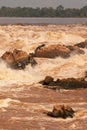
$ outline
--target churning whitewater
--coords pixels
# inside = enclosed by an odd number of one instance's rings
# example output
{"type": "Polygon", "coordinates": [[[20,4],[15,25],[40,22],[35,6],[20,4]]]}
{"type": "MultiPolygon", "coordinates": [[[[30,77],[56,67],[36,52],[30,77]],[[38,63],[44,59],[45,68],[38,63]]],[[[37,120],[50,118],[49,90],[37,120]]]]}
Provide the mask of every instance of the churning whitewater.
{"type": "Polygon", "coordinates": [[[42,25],[44,26],[38,25],[14,25],[0,26],[0,130],[43,130],[87,130],[87,25],[77,25],[42,25]]]}
{"type": "MultiPolygon", "coordinates": [[[[58,25],[37,26],[25,25],[27,26],[15,25],[9,25],[7,26],[0,26],[0,56],[1,56],[7,51],[12,51],[15,49],[17,49],[25,51],[29,54],[29,53],[33,53],[36,48],[40,45],[45,44],[45,46],[56,45],[63,45],[67,46],[71,45],[72,46],[78,43],[83,42],[87,39],[86,38],[87,32],[86,31],[87,27],[84,25],[85,26],[77,25],[78,26],[73,25],[69,26],[62,25],[56,26],[58,25]]],[[[19,70],[13,69],[7,66],[7,64],[2,60],[0,60],[0,86],[15,84],[19,85],[22,84],[29,84],[37,83],[41,80],[46,76],[49,75],[53,76],[55,80],[58,78],[62,79],[63,78],[70,78],[74,77],[75,78],[79,78],[84,77],[84,74],[87,69],[87,49],[85,48],[83,48],[83,49],[85,53],[83,54],[78,54],[75,52],[71,54],[69,58],[56,57],[52,59],[48,58],[40,58],[36,57],[35,60],[37,61],[37,65],[34,67],[33,68],[30,64],[26,66],[27,67],[23,70],[19,70]]]]}

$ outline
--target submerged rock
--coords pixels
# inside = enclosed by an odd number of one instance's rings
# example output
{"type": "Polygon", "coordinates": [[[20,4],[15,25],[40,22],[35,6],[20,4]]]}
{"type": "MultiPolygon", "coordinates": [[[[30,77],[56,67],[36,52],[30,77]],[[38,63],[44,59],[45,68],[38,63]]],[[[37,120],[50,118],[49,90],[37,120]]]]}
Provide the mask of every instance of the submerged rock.
{"type": "Polygon", "coordinates": [[[71,107],[64,105],[55,105],[53,108],[52,112],[49,112],[46,114],[52,117],[57,117],[55,118],[59,117],[64,118],[70,117],[73,118],[75,112],[71,107]]]}

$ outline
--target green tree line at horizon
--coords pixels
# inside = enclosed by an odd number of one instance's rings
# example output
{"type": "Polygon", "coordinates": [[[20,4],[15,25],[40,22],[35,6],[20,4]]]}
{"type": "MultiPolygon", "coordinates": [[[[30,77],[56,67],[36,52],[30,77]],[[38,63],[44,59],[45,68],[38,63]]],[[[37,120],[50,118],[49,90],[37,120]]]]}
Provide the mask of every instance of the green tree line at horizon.
{"type": "Polygon", "coordinates": [[[61,5],[57,6],[55,9],[52,7],[45,7],[41,8],[37,7],[38,8],[26,7],[14,7],[16,8],[8,7],[1,7],[0,10],[0,17],[87,17],[87,6],[85,6],[79,9],[80,8],[65,8],[61,5]]]}

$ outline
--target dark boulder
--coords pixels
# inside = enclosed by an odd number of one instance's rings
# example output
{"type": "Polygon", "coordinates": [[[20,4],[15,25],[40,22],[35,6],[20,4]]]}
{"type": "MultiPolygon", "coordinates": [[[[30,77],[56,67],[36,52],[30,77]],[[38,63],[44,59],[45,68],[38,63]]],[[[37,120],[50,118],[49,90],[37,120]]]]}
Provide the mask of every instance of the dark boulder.
{"type": "Polygon", "coordinates": [[[87,88],[87,80],[86,82],[85,78],[73,78],[61,79],[57,79],[55,82],[54,79],[52,77],[48,76],[46,76],[45,79],[39,82],[40,83],[43,85],[47,85],[44,87],[51,89],[72,89],[83,88],[87,88]]]}
{"type": "Polygon", "coordinates": [[[71,107],[64,105],[55,105],[53,108],[52,112],[48,112],[47,115],[49,115],[49,116],[57,118],[58,117],[65,118],[69,117],[73,118],[75,112],[71,107]]]}
{"type": "Polygon", "coordinates": [[[56,81],[56,85],[62,86],[64,89],[70,89],[83,88],[87,88],[87,83],[84,78],[76,78],[78,79],[72,78],[69,78],[65,79],[57,79],[56,81]]]}
{"type": "Polygon", "coordinates": [[[50,76],[46,76],[44,80],[39,83],[42,83],[44,85],[48,85],[53,82],[53,78],[50,76]]]}

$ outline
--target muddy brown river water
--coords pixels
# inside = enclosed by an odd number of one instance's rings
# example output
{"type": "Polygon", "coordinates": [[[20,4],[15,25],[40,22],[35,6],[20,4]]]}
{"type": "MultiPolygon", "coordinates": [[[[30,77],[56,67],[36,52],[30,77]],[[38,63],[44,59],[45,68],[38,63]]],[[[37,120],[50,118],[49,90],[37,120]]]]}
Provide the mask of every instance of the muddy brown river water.
{"type": "MultiPolygon", "coordinates": [[[[87,130],[87,88],[84,88],[69,90],[62,89],[58,90],[51,90],[46,88],[42,85],[37,82],[43,80],[45,76],[50,75],[56,80],[58,78],[62,79],[65,78],[79,78],[84,77],[84,74],[87,69],[87,49],[84,47],[84,54],[79,54],[75,53],[71,54],[69,58],[65,59],[61,57],[57,57],[53,59],[47,58],[35,58],[38,64],[33,68],[29,63],[24,70],[20,70],[10,69],[4,61],[0,60],[0,130],[87,130]],[[51,111],[56,104],[63,104],[68,105],[75,110],[75,116],[72,118],[63,119],[61,118],[54,118],[47,116],[46,112],[51,111]]],[[[42,26],[26,25],[27,26],[16,25],[0,26],[0,56],[7,51],[12,51],[16,48],[17,49],[21,49],[27,52],[27,53],[34,52],[35,48],[44,43],[48,47],[51,45],[74,45],[77,43],[85,41],[87,38],[87,25],[76,25],[46,25],[42,26]]]]}

